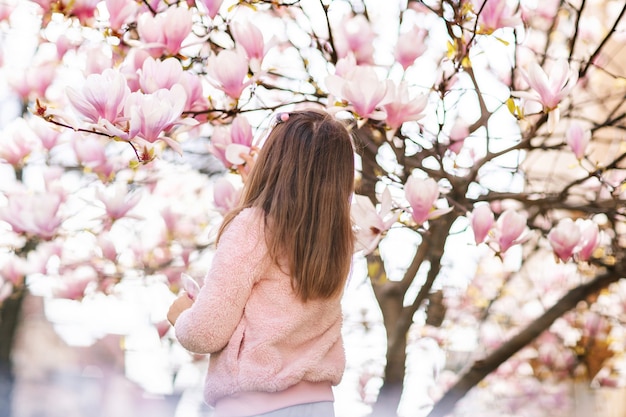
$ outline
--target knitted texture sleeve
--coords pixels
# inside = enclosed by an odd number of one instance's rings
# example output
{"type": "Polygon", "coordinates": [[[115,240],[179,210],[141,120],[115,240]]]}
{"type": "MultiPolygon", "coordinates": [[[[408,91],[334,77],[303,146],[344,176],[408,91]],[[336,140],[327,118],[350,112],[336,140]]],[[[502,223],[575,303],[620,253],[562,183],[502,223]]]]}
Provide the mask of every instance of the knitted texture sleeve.
{"type": "Polygon", "coordinates": [[[241,319],[245,306],[258,275],[258,271],[267,255],[263,232],[263,219],[252,209],[245,209],[234,218],[222,235],[203,285],[192,307],[182,313],[176,321],[175,332],[180,344],[189,351],[202,354],[218,352],[226,346],[241,319]]]}

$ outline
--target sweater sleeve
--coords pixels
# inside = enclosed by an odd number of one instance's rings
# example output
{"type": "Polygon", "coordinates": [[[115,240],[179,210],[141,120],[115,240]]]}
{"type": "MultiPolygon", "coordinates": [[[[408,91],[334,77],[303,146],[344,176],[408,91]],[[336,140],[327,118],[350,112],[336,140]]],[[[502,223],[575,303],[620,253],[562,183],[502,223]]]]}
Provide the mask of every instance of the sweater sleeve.
{"type": "Polygon", "coordinates": [[[255,215],[255,209],[244,209],[232,221],[222,235],[203,285],[193,305],[179,316],[175,325],[175,334],[181,345],[191,352],[203,354],[218,352],[226,346],[241,319],[245,306],[258,275],[260,267],[266,257],[267,250],[262,229],[263,217],[255,215]]]}

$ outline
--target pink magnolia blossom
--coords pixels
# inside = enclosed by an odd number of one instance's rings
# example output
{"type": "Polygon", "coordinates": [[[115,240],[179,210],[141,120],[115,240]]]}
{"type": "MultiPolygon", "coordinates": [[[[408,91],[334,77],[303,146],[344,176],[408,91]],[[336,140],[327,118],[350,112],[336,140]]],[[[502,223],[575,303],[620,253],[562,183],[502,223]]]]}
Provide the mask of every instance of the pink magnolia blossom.
{"type": "Polygon", "coordinates": [[[569,261],[573,254],[578,244],[581,237],[580,231],[578,227],[571,218],[565,218],[560,220],[558,224],[548,233],[547,237],[551,245],[556,256],[561,260],[565,262],[569,261]]]}
{"type": "Polygon", "coordinates": [[[151,12],[147,11],[139,16],[137,20],[137,30],[140,38],[149,54],[154,57],[159,57],[163,55],[165,51],[165,36],[163,28],[164,21],[161,14],[154,16],[151,12]]]}
{"type": "Polygon", "coordinates": [[[596,338],[600,340],[605,340],[608,335],[610,331],[611,326],[607,318],[595,312],[591,311],[587,311],[583,313],[582,324],[582,331],[584,336],[589,336],[592,338],[596,338]]]}
{"type": "Polygon", "coordinates": [[[564,97],[569,93],[576,83],[578,78],[576,73],[570,70],[566,60],[561,60],[554,63],[548,75],[536,62],[531,62],[527,71],[521,72],[531,88],[534,90],[533,97],[542,104],[548,111],[556,108],[564,97]]]}
{"type": "Polygon", "coordinates": [[[75,42],[69,37],[65,34],[61,34],[54,43],[54,46],[56,50],[56,55],[58,60],[61,61],[67,52],[71,50],[75,50],[78,46],[76,42],[75,42]]]}
{"type": "Polygon", "coordinates": [[[608,187],[602,186],[595,188],[595,193],[596,191],[599,199],[612,199],[617,198],[622,199],[626,199],[626,187],[623,185],[626,184],[626,170],[620,170],[609,170],[603,174],[603,182],[608,185],[608,187]]]}
{"type": "Polygon", "coordinates": [[[139,80],[139,74],[143,66],[143,62],[151,56],[148,51],[144,50],[145,49],[131,48],[119,68],[120,73],[122,73],[126,79],[128,86],[132,92],[138,91],[140,89],[139,80]]]}
{"type": "Polygon", "coordinates": [[[210,140],[211,142],[208,148],[211,153],[220,160],[225,167],[230,167],[231,165],[229,161],[226,158],[225,152],[227,147],[231,142],[230,129],[225,126],[216,126],[213,130],[210,140]]]}
{"type": "Polygon", "coordinates": [[[39,243],[36,248],[27,255],[27,263],[24,270],[27,274],[37,273],[42,274],[47,274],[49,271],[49,263],[51,258],[56,257],[62,257],[62,244],[58,239],[56,240],[48,241],[39,243]]]}
{"type": "Polygon", "coordinates": [[[241,194],[241,189],[234,186],[231,181],[222,177],[217,180],[214,184],[214,203],[218,212],[223,215],[235,208],[239,201],[239,198],[241,194]]]}
{"type": "Polygon", "coordinates": [[[159,339],[163,339],[168,333],[169,331],[172,327],[170,323],[167,319],[165,319],[157,322],[153,323],[154,327],[156,328],[159,339]]]}
{"type": "Polygon", "coordinates": [[[376,248],[386,232],[397,220],[400,213],[392,213],[392,195],[386,187],[380,198],[380,206],[378,210],[367,196],[359,195],[354,195],[354,201],[351,207],[351,214],[354,224],[358,227],[355,235],[356,245],[356,250],[361,250],[366,254],[370,253],[376,248]]]}
{"type": "Polygon", "coordinates": [[[183,289],[187,294],[188,298],[195,299],[200,291],[200,284],[192,277],[186,273],[182,273],[180,281],[183,289]]]}
{"type": "Polygon", "coordinates": [[[95,173],[105,182],[109,181],[115,175],[115,168],[107,156],[105,146],[106,142],[99,137],[93,136],[86,136],[79,139],[71,141],[72,148],[76,156],[78,162],[87,170],[95,173]]]}
{"type": "MultiPolygon", "coordinates": [[[[175,240],[179,242],[194,242],[197,238],[197,232],[198,224],[204,222],[205,220],[195,215],[192,215],[187,211],[184,216],[180,211],[170,207],[166,207],[160,210],[160,214],[165,224],[167,232],[165,241],[175,240]]],[[[173,198],[180,194],[180,188],[177,189],[178,193],[172,195],[173,198]]],[[[182,256],[188,256],[188,254],[183,253],[182,256]]],[[[174,184],[169,184],[168,187],[174,186],[174,184]]],[[[178,185],[182,187],[186,185],[178,185]]]]}
{"type": "Polygon", "coordinates": [[[174,58],[168,58],[162,61],[150,57],[145,60],[139,73],[139,82],[142,92],[147,93],[153,93],[160,89],[169,89],[180,82],[183,73],[183,69],[179,60],[174,58]]]}
{"type": "Polygon", "coordinates": [[[165,12],[154,15],[150,12],[146,12],[139,16],[137,23],[137,29],[141,39],[153,57],[158,57],[165,53],[172,55],[178,54],[181,48],[182,43],[191,32],[192,26],[192,15],[190,10],[184,7],[170,7],[165,12]]]}
{"type": "Polygon", "coordinates": [[[248,79],[248,61],[244,52],[237,50],[223,50],[218,55],[214,55],[208,58],[207,63],[207,72],[213,81],[215,86],[234,99],[239,99],[243,91],[253,81],[248,79]]]}
{"type": "Polygon", "coordinates": [[[347,76],[357,65],[354,56],[350,55],[338,60],[335,67],[335,75],[343,78],[347,76]]]}
{"type": "Polygon", "coordinates": [[[84,53],[85,55],[85,64],[84,75],[88,76],[92,74],[99,74],[103,73],[107,69],[111,69],[114,65],[112,57],[107,54],[102,48],[96,47],[88,47],[84,53]]]}
{"type": "Polygon", "coordinates": [[[6,281],[10,282],[14,286],[19,286],[23,284],[25,276],[28,273],[26,260],[16,255],[9,257],[0,267],[0,277],[6,281]]]}
{"type": "Polygon", "coordinates": [[[88,76],[82,88],[78,91],[69,86],[66,93],[72,107],[86,120],[96,124],[103,119],[115,124],[121,116],[124,107],[125,101],[130,94],[130,90],[126,83],[125,77],[118,71],[111,69],[107,69],[101,74],[92,74],[88,76]]]}
{"type": "Polygon", "coordinates": [[[496,228],[494,231],[495,239],[499,246],[499,250],[501,254],[505,253],[512,246],[521,242],[524,234],[527,228],[527,216],[512,209],[506,209],[499,217],[496,223],[496,228]]]}
{"type": "Polygon", "coordinates": [[[562,59],[554,63],[548,75],[535,61],[530,63],[527,71],[522,71],[522,75],[525,79],[532,90],[531,92],[518,92],[519,95],[538,102],[542,104],[545,112],[549,113],[548,127],[552,132],[559,120],[559,114],[558,107],[560,103],[572,90],[575,86],[578,80],[578,74],[574,71],[570,69],[566,60],[562,59]]]}
{"type": "Polygon", "coordinates": [[[58,194],[61,198],[61,202],[64,203],[67,201],[67,195],[64,188],[63,183],[63,175],[65,172],[64,168],[60,166],[50,165],[43,168],[41,173],[41,177],[44,183],[44,191],[47,193],[58,194]]]}
{"type": "Polygon", "coordinates": [[[209,102],[205,94],[201,80],[199,76],[188,71],[184,71],[178,83],[184,88],[187,98],[184,110],[187,111],[204,110],[208,108],[209,102]]]}
{"type": "Polygon", "coordinates": [[[576,365],[577,360],[573,353],[570,349],[563,349],[563,341],[552,333],[545,332],[538,338],[537,357],[538,362],[553,372],[566,378],[572,371],[576,365]]]}
{"type": "Polygon", "coordinates": [[[252,147],[253,135],[251,125],[246,117],[241,115],[237,115],[234,119],[231,125],[231,142],[237,144],[243,145],[248,147],[252,147]]]}
{"type": "Polygon", "coordinates": [[[28,101],[33,98],[41,98],[45,97],[47,89],[52,83],[56,76],[57,66],[57,62],[46,62],[34,65],[21,70],[13,70],[8,73],[6,80],[11,88],[21,97],[23,101],[28,101]]]}
{"type": "Polygon", "coordinates": [[[245,160],[241,158],[240,154],[249,154],[251,151],[253,136],[252,130],[247,118],[241,116],[237,116],[231,125],[231,144],[226,147],[225,152],[226,159],[232,164],[239,165],[245,163],[245,160]]]}
{"type": "Polygon", "coordinates": [[[410,67],[414,63],[416,59],[423,55],[427,48],[425,43],[425,39],[428,34],[428,31],[415,25],[410,31],[400,34],[398,38],[395,50],[395,59],[403,68],[405,70],[410,67]]]}
{"type": "Polygon", "coordinates": [[[409,93],[408,86],[405,82],[401,82],[396,86],[391,83],[387,95],[388,102],[383,106],[387,115],[385,121],[391,132],[395,132],[404,122],[420,120],[424,117],[424,111],[428,102],[428,96],[424,94],[418,96],[413,99],[409,98],[409,93]]]}
{"type": "Polygon", "coordinates": [[[76,16],[83,24],[88,22],[93,17],[98,4],[101,0],[32,0],[36,3],[43,9],[44,13],[48,13],[53,10],[59,10],[68,16],[76,16]]]}
{"type": "Polygon", "coordinates": [[[4,130],[0,132],[0,162],[3,161],[17,168],[23,166],[27,158],[36,148],[36,138],[24,119],[19,118],[13,120],[4,130]]]}
{"type": "Polygon", "coordinates": [[[52,239],[56,234],[63,220],[60,214],[60,207],[64,197],[60,194],[56,193],[31,193],[19,190],[8,194],[8,204],[0,208],[0,219],[8,223],[16,233],[23,233],[28,235],[37,236],[45,240],[52,239]]]}
{"type": "Polygon", "coordinates": [[[230,26],[231,32],[237,45],[241,46],[244,50],[248,59],[251,61],[251,67],[260,68],[260,65],[266,53],[266,48],[263,35],[259,28],[250,22],[241,23],[239,22],[232,22],[230,26]]]}
{"type": "Polygon", "coordinates": [[[435,203],[439,197],[440,193],[438,184],[434,179],[430,178],[423,179],[412,175],[408,179],[405,185],[405,196],[411,207],[412,216],[416,223],[420,225],[429,219],[433,219],[451,211],[451,208],[447,208],[435,209],[435,203]]]}
{"type": "Polygon", "coordinates": [[[165,206],[160,212],[161,218],[163,219],[165,226],[167,230],[167,236],[175,236],[177,228],[177,223],[180,218],[180,214],[175,212],[170,206],[165,206]]]}
{"type": "Polygon", "coordinates": [[[229,127],[216,127],[212,136],[209,149],[226,167],[230,167],[241,164],[245,161],[238,154],[251,152],[253,136],[251,127],[248,121],[244,116],[238,115],[229,127]]]}
{"type": "Polygon", "coordinates": [[[63,271],[63,278],[59,280],[58,285],[53,290],[53,294],[55,297],[73,300],[81,300],[84,296],[86,290],[90,283],[97,281],[98,275],[96,271],[90,266],[86,265],[82,265],[76,268],[67,269],[63,271]]]}
{"type": "Polygon", "coordinates": [[[117,182],[108,186],[104,190],[98,189],[96,194],[98,199],[103,203],[106,214],[110,219],[114,221],[126,216],[130,210],[131,210],[138,204],[141,199],[141,194],[129,192],[127,185],[121,182],[117,182]]]}
{"type": "Polygon", "coordinates": [[[57,145],[60,141],[61,133],[59,129],[41,118],[37,117],[33,117],[28,120],[28,124],[30,128],[38,139],[45,150],[49,151],[57,145]]]}
{"type": "Polygon", "coordinates": [[[211,19],[214,19],[218,12],[223,2],[223,0],[196,0],[196,3],[202,3],[207,10],[208,14],[211,19]]]}
{"type": "Polygon", "coordinates": [[[471,223],[474,234],[476,244],[484,242],[495,221],[494,214],[488,204],[482,204],[476,206],[472,212],[471,216],[471,223]]]}
{"type": "Polygon", "coordinates": [[[351,109],[363,119],[371,119],[380,120],[384,119],[387,115],[385,111],[378,108],[388,102],[388,91],[393,88],[393,84],[391,80],[380,81],[373,67],[357,66],[344,77],[333,75],[327,76],[325,81],[330,93],[348,101],[351,109]]]}
{"type": "Polygon", "coordinates": [[[373,64],[373,54],[374,50],[373,45],[376,35],[366,17],[360,14],[352,17],[345,17],[336,28],[334,38],[337,56],[342,58],[351,54],[354,56],[358,64],[373,64]]]}
{"type": "Polygon", "coordinates": [[[519,14],[514,12],[508,4],[508,0],[476,0],[474,7],[476,13],[479,13],[478,18],[478,23],[480,28],[480,32],[486,34],[491,34],[498,29],[508,27],[514,27],[523,23],[519,14]]]}
{"type": "MultiPolygon", "coordinates": [[[[232,144],[228,145],[225,151],[225,155],[226,159],[230,164],[238,166],[245,164],[246,160],[241,156],[250,154],[251,148],[247,146],[234,143],[230,143],[232,144]]],[[[246,174],[250,171],[249,170],[245,170],[246,174]]]]}
{"type": "Polygon", "coordinates": [[[162,14],[163,18],[167,23],[163,26],[165,38],[166,50],[169,54],[174,55],[178,54],[182,46],[183,41],[190,35],[193,23],[192,18],[192,14],[190,10],[184,7],[170,7],[166,12],[162,14]]]}
{"type": "Polygon", "coordinates": [[[449,134],[449,138],[450,142],[448,146],[448,149],[455,154],[459,154],[464,145],[465,139],[470,135],[469,128],[466,122],[458,118],[455,123],[452,127],[449,134]]]}
{"type": "Polygon", "coordinates": [[[576,157],[579,161],[585,156],[585,152],[591,138],[591,131],[583,129],[582,125],[578,123],[573,123],[568,129],[565,136],[566,142],[573,152],[576,157]]]}
{"type": "Polygon", "coordinates": [[[103,258],[109,260],[113,262],[117,262],[118,253],[114,243],[114,241],[108,232],[103,232],[98,234],[97,239],[97,248],[101,254],[103,258]]]}
{"type": "Polygon", "coordinates": [[[71,0],[67,3],[72,5],[71,10],[71,14],[79,19],[83,23],[87,22],[94,17],[95,12],[97,7],[101,0],[71,0]]]}
{"type": "Polygon", "coordinates": [[[135,16],[139,9],[137,3],[133,1],[121,0],[105,0],[106,7],[109,13],[109,23],[111,28],[116,31],[120,30],[124,24],[130,21],[133,16],[135,16]]]}
{"type": "Polygon", "coordinates": [[[580,230],[580,240],[577,249],[578,251],[577,256],[580,261],[588,261],[597,247],[598,247],[600,242],[599,237],[599,229],[597,224],[591,220],[584,220],[578,219],[576,223],[580,230]]]}
{"type": "Polygon", "coordinates": [[[150,143],[160,140],[164,141],[178,153],[182,152],[179,143],[172,139],[162,134],[178,123],[185,123],[180,119],[186,102],[186,95],[183,87],[176,83],[171,89],[161,89],[151,94],[144,94],[140,92],[134,92],[130,94],[124,109],[125,113],[130,119],[130,125],[128,133],[125,137],[119,136],[127,140],[132,140],[136,137],[140,138],[150,143]]]}

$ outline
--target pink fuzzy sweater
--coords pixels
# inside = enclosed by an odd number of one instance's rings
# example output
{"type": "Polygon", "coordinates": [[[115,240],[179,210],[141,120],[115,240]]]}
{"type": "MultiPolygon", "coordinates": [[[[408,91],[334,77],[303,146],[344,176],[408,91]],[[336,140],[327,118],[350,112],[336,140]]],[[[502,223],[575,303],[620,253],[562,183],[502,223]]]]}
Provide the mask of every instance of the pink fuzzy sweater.
{"type": "Polygon", "coordinates": [[[263,219],[259,209],[244,209],[231,223],[222,236],[203,286],[192,307],[181,314],[175,324],[176,335],[182,346],[192,352],[203,354],[210,353],[209,366],[205,386],[205,400],[219,411],[221,403],[229,406],[226,415],[250,415],[301,403],[332,400],[331,386],[340,382],[345,366],[345,357],[341,335],[342,315],[340,297],[302,302],[292,291],[290,276],[270,259],[265,241],[263,219]]]}

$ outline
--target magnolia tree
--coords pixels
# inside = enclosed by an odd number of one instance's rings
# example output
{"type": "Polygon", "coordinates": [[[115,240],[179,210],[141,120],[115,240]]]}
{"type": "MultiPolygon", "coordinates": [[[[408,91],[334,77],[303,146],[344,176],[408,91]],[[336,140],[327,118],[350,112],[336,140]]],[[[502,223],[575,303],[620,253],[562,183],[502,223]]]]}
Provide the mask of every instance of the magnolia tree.
{"type": "MultiPolygon", "coordinates": [[[[22,302],[32,282],[47,282],[54,296],[80,300],[98,293],[117,295],[125,282],[163,283],[176,293],[183,272],[200,280],[210,258],[214,228],[223,213],[235,204],[247,170],[241,155],[255,151],[277,113],[314,105],[349,121],[354,135],[358,171],[353,213],[358,250],[354,263],[366,265],[366,280],[380,308],[387,339],[384,366],[361,377],[361,392],[375,375],[382,383],[370,401],[374,415],[395,415],[403,392],[410,397],[411,385],[405,384],[410,347],[430,339],[449,357],[445,367],[434,366],[428,416],[464,415],[464,407],[453,408],[471,390],[472,404],[488,403],[483,415],[565,415],[571,408],[566,390],[573,382],[591,386],[625,385],[621,369],[625,341],[621,325],[625,312],[626,189],[625,94],[626,61],[621,50],[626,30],[623,1],[441,0],[387,2],[306,0],[146,0],[4,1],[0,6],[6,91],[3,108],[1,201],[0,358],[3,390],[12,385],[11,350],[22,302]]],[[[164,336],[168,325],[156,323],[164,336]]]]}

